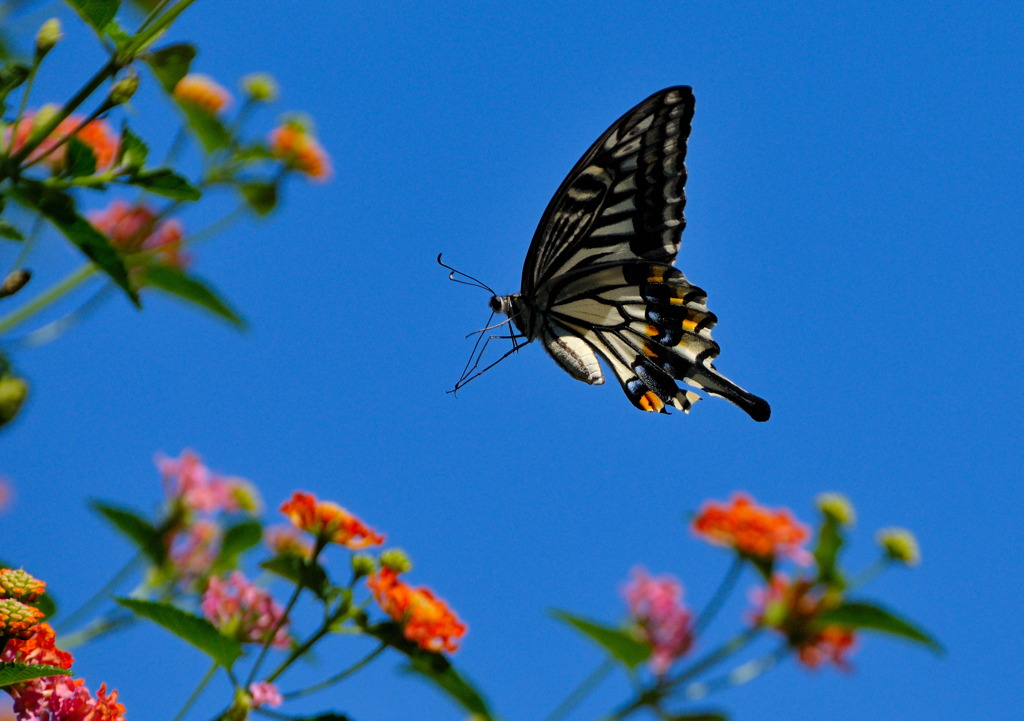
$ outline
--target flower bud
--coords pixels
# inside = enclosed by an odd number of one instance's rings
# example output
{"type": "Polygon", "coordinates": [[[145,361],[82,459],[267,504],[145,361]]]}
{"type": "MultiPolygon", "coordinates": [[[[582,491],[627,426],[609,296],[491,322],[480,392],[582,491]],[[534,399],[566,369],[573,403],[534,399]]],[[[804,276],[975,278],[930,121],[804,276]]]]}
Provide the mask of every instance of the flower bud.
{"type": "Polygon", "coordinates": [[[27,284],[31,278],[31,272],[25,269],[18,269],[9,273],[0,284],[0,298],[2,298],[13,295],[23,288],[27,284]]]}
{"type": "Polygon", "coordinates": [[[376,564],[372,556],[360,553],[352,555],[351,563],[353,572],[357,577],[361,577],[369,575],[375,572],[376,568],[376,564]]]}
{"type": "Polygon", "coordinates": [[[139,74],[133,70],[128,70],[130,71],[116,82],[111,89],[109,97],[109,103],[114,106],[124,104],[134,95],[138,88],[139,84],[139,74]]]}
{"type": "Polygon", "coordinates": [[[399,548],[393,548],[385,551],[381,554],[380,559],[382,567],[390,569],[398,573],[405,573],[412,569],[412,563],[403,550],[399,548]]]}
{"type": "Polygon", "coordinates": [[[901,528],[886,528],[878,531],[876,538],[886,555],[890,559],[908,566],[914,566],[920,563],[920,551],[915,537],[909,530],[901,528]]]}
{"type": "Polygon", "coordinates": [[[15,599],[27,603],[31,603],[44,593],[46,584],[21,569],[0,568],[0,597],[15,599]]]}
{"type": "Polygon", "coordinates": [[[241,83],[241,87],[251,100],[258,102],[271,102],[277,99],[279,93],[279,89],[276,80],[270,74],[264,73],[252,73],[242,78],[241,83]]]}
{"type": "Polygon", "coordinates": [[[819,510],[826,516],[830,518],[840,525],[849,526],[853,525],[855,521],[855,510],[847,497],[838,493],[825,493],[818,496],[816,500],[819,510]]]}
{"type": "Polygon", "coordinates": [[[0,426],[4,425],[15,418],[27,396],[29,391],[27,383],[21,379],[10,375],[0,376],[0,426]]]}
{"type": "Polygon", "coordinates": [[[31,629],[35,626],[44,618],[44,614],[37,609],[14,599],[0,599],[0,636],[20,638],[28,638],[32,633],[31,629]]]}
{"type": "Polygon", "coordinates": [[[36,58],[41,59],[62,39],[63,35],[60,21],[56,18],[51,18],[44,23],[40,28],[36,37],[36,58]]]}

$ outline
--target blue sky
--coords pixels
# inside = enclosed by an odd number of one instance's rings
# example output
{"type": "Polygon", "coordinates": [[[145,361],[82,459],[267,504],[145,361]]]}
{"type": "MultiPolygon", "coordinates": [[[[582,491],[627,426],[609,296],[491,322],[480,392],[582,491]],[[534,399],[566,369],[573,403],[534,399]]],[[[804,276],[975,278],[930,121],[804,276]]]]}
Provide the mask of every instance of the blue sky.
{"type": "MultiPolygon", "coordinates": [[[[596,651],[548,618],[553,606],[612,621],[623,613],[618,589],[634,564],[680,576],[694,606],[709,597],[728,559],[691,538],[682,519],[702,502],[741,489],[810,520],[817,492],[843,491],[859,509],[851,565],[870,562],[875,528],[900,524],[917,532],[924,565],[882,577],[869,592],[934,631],[949,648],[944,658],[877,636],[864,640],[851,674],[805,671],[789,662],[770,676],[715,699],[738,719],[999,718],[1020,700],[1010,669],[1021,666],[1018,537],[1022,423],[1020,291],[1024,194],[1019,3],[565,3],[239,3],[205,0],[188,11],[171,35],[201,45],[195,68],[231,85],[253,69],[273,72],[283,88],[282,104],[311,113],[338,172],[329,186],[289,185],[280,215],[244,224],[196,250],[196,265],[251,321],[245,334],[154,296],[140,315],[118,297],[57,343],[13,355],[35,392],[21,419],[3,432],[0,471],[17,486],[16,505],[0,519],[0,549],[46,580],[69,607],[88,596],[129,554],[124,544],[83,509],[90,496],[151,509],[160,493],[151,456],[192,446],[215,468],[256,481],[272,507],[297,487],[335,499],[386,533],[417,562],[412,581],[432,586],[472,627],[458,659],[505,719],[540,718],[600,661],[596,651]],[[487,319],[487,294],[447,282],[436,254],[506,293],[515,291],[535,224],[567,170],[610,122],[649,94],[674,83],[692,85],[698,102],[688,151],[687,224],[678,266],[709,294],[708,307],[718,315],[719,370],[772,403],[772,419],[759,425],[721,399],[704,400],[687,417],[637,413],[613,383],[596,389],[574,381],[532,345],[453,397],[447,395],[471,348],[464,336],[487,319]]],[[[183,644],[136,630],[81,652],[81,673],[119,688],[133,718],[168,718],[203,670],[183,644]]],[[[395,676],[393,658],[324,701],[359,719],[459,718],[459,712],[419,682],[395,676]]],[[[67,17],[67,35],[40,81],[39,100],[64,99],[80,85],[98,54],[87,31],[67,17]]],[[[168,146],[176,120],[150,83],[137,97],[133,122],[157,148],[168,146]]],[[[232,207],[228,198],[185,213],[187,227],[199,229],[232,207]]],[[[78,259],[54,241],[37,262],[65,272],[78,259]]],[[[625,695],[624,685],[611,684],[580,718],[593,718],[625,695]]],[[[357,652],[340,643],[323,668],[342,668],[357,652]]],[[[29,34],[51,13],[41,11],[9,21],[29,34]]],[[[740,594],[725,616],[740,619],[746,602],[740,594]]],[[[272,112],[255,119],[253,129],[270,129],[272,112]]]]}

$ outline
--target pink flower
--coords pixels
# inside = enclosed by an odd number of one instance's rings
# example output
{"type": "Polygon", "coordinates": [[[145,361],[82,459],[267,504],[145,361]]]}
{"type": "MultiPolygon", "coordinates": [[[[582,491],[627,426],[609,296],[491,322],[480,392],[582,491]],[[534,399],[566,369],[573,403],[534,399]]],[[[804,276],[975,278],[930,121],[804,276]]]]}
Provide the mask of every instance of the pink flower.
{"type": "Polygon", "coordinates": [[[235,571],[226,582],[215,576],[211,577],[202,599],[201,608],[207,619],[226,635],[244,643],[265,643],[273,631],[274,635],[270,645],[276,648],[287,648],[290,642],[286,623],[282,622],[285,610],[267,592],[248,581],[242,573],[235,571]]]}
{"type": "Polygon", "coordinates": [[[176,219],[160,221],[158,214],[150,207],[140,204],[134,206],[120,200],[114,200],[106,209],[87,213],[90,223],[108,237],[115,248],[125,254],[133,254],[149,251],[165,265],[182,268],[188,264],[190,258],[180,251],[184,234],[182,223],[176,219]]]}
{"type": "Polygon", "coordinates": [[[181,532],[174,534],[169,557],[181,586],[186,587],[208,572],[219,554],[221,536],[220,528],[216,522],[200,518],[181,532]]]}
{"type": "Polygon", "coordinates": [[[693,637],[690,611],[681,603],[683,591],[682,585],[672,577],[667,575],[660,578],[652,578],[641,568],[634,568],[632,581],[625,586],[623,592],[633,621],[641,638],[652,646],[651,669],[658,676],[666,674],[674,661],[686,653],[692,645],[693,637]]]}
{"type": "Polygon", "coordinates": [[[252,698],[252,708],[259,708],[263,706],[268,706],[274,708],[279,707],[283,702],[283,698],[274,684],[265,681],[261,682],[254,682],[249,687],[249,692],[252,698]]]}
{"type": "Polygon", "coordinates": [[[220,511],[234,511],[240,508],[236,488],[239,480],[226,478],[212,472],[193,451],[185,449],[177,460],[158,454],[156,458],[156,464],[163,478],[166,491],[172,499],[179,499],[188,509],[199,512],[214,513],[220,511]]]}

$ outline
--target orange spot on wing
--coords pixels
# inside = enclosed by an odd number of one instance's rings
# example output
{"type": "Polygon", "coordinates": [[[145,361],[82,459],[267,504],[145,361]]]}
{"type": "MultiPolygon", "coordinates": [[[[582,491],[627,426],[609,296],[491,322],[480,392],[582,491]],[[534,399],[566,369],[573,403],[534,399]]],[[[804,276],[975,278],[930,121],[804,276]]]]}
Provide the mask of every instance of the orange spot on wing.
{"type": "Polygon", "coordinates": [[[647,280],[648,283],[664,283],[664,274],[662,269],[654,267],[649,269],[649,276],[647,280]]]}
{"type": "Polygon", "coordinates": [[[648,391],[640,398],[639,402],[642,409],[646,411],[657,412],[661,411],[664,407],[664,404],[660,398],[652,391],[648,391]]]}
{"type": "Polygon", "coordinates": [[[645,330],[646,335],[650,337],[654,337],[660,335],[660,330],[656,327],[652,325],[646,325],[645,330]]]}
{"type": "Polygon", "coordinates": [[[682,328],[687,331],[692,332],[696,329],[697,322],[690,320],[684,320],[682,323],[682,328]]]}

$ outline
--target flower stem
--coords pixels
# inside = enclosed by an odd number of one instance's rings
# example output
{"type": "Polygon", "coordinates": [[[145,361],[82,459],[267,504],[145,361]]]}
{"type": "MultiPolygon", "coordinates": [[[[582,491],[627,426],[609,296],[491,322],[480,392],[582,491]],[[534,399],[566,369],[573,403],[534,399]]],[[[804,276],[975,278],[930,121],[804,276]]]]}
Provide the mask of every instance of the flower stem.
{"type": "Polygon", "coordinates": [[[138,553],[129,560],[110,580],[91,597],[59,623],[58,630],[63,630],[69,628],[83,616],[90,612],[95,606],[104,600],[116,587],[120,585],[135,568],[142,559],[142,554],[138,553]]]}
{"type": "Polygon", "coordinates": [[[665,684],[665,688],[671,688],[691,680],[741,649],[760,633],[762,629],[758,626],[754,626],[735,636],[721,646],[693,664],[693,665],[665,684]]]}
{"type": "Polygon", "coordinates": [[[108,99],[83,120],[72,130],[66,133],[44,152],[37,157],[28,161],[20,170],[25,170],[39,163],[52,154],[64,145],[87,125],[112,107],[108,99]]]}
{"type": "Polygon", "coordinates": [[[749,661],[737,667],[728,673],[705,682],[698,682],[690,684],[683,689],[683,696],[688,700],[695,701],[721,690],[750,682],[774,667],[790,653],[790,647],[784,643],[769,654],[760,658],[749,661]]]}
{"type": "Polygon", "coordinates": [[[726,599],[735,587],[743,569],[744,559],[740,555],[736,554],[729,568],[711,599],[699,615],[693,626],[693,633],[695,637],[708,626],[721,609],[726,599]]]}
{"type": "Polygon", "coordinates": [[[219,665],[214,662],[182,708],[174,718],[173,721],[181,721],[188,711],[198,698],[202,692],[212,679],[219,665]]]}
{"type": "Polygon", "coordinates": [[[848,583],[847,591],[863,587],[872,581],[883,572],[891,565],[891,559],[885,556],[876,560],[848,583]]]}
{"type": "Polygon", "coordinates": [[[346,678],[352,675],[369,663],[387,648],[387,644],[382,643],[367,655],[343,671],[325,680],[311,686],[301,689],[283,694],[283,698],[288,699],[296,698],[314,693],[327,688],[340,682],[346,678]]]}
{"type": "Polygon", "coordinates": [[[18,309],[0,318],[0,334],[6,333],[16,326],[48,307],[79,286],[93,275],[98,270],[93,263],[86,263],[44,292],[18,309]]]}
{"type": "Polygon", "coordinates": [[[598,666],[546,717],[544,721],[560,721],[564,718],[604,681],[615,667],[616,663],[613,658],[608,657],[598,666]]]}
{"type": "Polygon", "coordinates": [[[7,158],[13,150],[17,137],[18,130],[26,109],[29,96],[32,89],[41,58],[37,55],[34,60],[27,79],[25,89],[22,95],[15,121],[11,127],[11,134],[10,143],[4,147],[2,155],[3,159],[7,158]]]}
{"type": "Polygon", "coordinates": [[[61,647],[65,649],[70,650],[83,645],[95,638],[112,631],[122,629],[135,624],[139,618],[127,612],[122,613],[114,613],[96,618],[95,620],[80,629],[61,638],[61,647]]]}
{"type": "Polygon", "coordinates": [[[171,25],[178,16],[192,4],[195,0],[181,0],[177,4],[155,19],[147,18],[134,37],[128,44],[125,54],[132,57],[144,50],[156,37],[171,25]]]}

